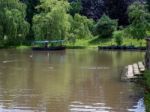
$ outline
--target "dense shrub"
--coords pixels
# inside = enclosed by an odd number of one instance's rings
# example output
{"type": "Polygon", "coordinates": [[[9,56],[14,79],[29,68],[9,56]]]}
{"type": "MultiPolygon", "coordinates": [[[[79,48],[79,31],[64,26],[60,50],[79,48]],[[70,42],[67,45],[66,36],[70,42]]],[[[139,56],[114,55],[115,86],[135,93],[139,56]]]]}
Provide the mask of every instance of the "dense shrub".
{"type": "Polygon", "coordinates": [[[150,112],[150,93],[145,93],[144,100],[145,102],[146,112],[150,112]]]}
{"type": "Polygon", "coordinates": [[[146,84],[150,89],[150,70],[145,72],[144,76],[146,80],[146,84]]]}
{"type": "Polygon", "coordinates": [[[145,95],[144,99],[146,107],[146,112],[150,112],[150,70],[146,71],[144,75],[145,79],[145,83],[146,87],[145,95]],[[148,92],[147,90],[148,88],[148,92]]]}
{"type": "Polygon", "coordinates": [[[95,26],[94,29],[94,33],[100,37],[105,38],[111,38],[113,33],[117,28],[117,24],[118,26],[117,21],[118,20],[113,20],[104,14],[99,20],[95,26]]]}
{"type": "Polygon", "coordinates": [[[116,43],[118,46],[122,45],[123,41],[123,31],[116,31],[114,32],[113,33],[113,38],[114,38],[116,43]]]}

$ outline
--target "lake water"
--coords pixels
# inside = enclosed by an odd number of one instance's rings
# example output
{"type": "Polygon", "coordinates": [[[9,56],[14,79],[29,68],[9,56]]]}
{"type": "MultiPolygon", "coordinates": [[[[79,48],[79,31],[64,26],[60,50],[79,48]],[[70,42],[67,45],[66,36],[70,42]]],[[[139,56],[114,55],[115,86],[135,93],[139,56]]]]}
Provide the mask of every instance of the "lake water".
{"type": "Polygon", "coordinates": [[[133,83],[121,82],[120,77],[121,70],[127,65],[144,59],[144,52],[132,52],[110,51],[86,50],[72,50],[49,52],[34,52],[30,50],[18,50],[8,49],[6,50],[0,50],[0,112],[145,112],[143,101],[143,97],[142,88],[137,84],[133,83]]]}

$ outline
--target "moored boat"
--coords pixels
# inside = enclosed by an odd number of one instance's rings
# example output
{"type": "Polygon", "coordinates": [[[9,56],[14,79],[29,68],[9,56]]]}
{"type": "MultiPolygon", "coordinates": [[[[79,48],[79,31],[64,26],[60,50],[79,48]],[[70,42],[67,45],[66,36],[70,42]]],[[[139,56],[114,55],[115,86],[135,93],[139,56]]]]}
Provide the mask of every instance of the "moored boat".
{"type": "Polygon", "coordinates": [[[66,48],[63,44],[64,40],[56,40],[50,41],[44,40],[46,41],[34,41],[33,43],[34,45],[39,44],[43,44],[40,46],[34,46],[33,45],[32,50],[37,51],[50,51],[61,50],[65,50],[66,48]]]}

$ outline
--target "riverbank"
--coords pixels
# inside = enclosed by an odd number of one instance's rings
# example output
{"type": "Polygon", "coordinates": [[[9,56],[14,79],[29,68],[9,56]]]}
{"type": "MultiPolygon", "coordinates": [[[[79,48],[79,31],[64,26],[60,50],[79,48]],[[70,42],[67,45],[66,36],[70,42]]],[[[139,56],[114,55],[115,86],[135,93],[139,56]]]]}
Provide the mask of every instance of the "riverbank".
{"type": "Polygon", "coordinates": [[[22,46],[17,46],[16,49],[31,49],[31,46],[21,45],[22,46]]]}
{"type": "Polygon", "coordinates": [[[18,46],[4,46],[0,47],[0,49],[19,49],[17,50],[21,49],[19,50],[24,49],[31,49],[31,46],[27,45],[29,46],[25,45],[22,45],[18,46]]]}
{"type": "MultiPolygon", "coordinates": [[[[106,47],[110,48],[112,45],[113,47],[114,48],[121,48],[125,49],[124,48],[128,50],[128,48],[139,49],[145,49],[146,43],[144,39],[138,40],[139,39],[125,38],[123,41],[122,45],[118,46],[116,43],[114,39],[99,39],[97,38],[93,39],[75,39],[77,40],[73,43],[74,42],[70,42],[68,41],[63,44],[65,45],[67,49],[78,49],[93,48],[108,48],[106,47]],[[113,46],[117,46],[118,47],[115,47],[113,46]]],[[[24,49],[31,49],[32,46],[28,45],[21,45],[19,46],[6,46],[0,47],[0,48],[4,49],[2,48],[9,48],[24,49]]]]}
{"type": "Polygon", "coordinates": [[[146,50],[146,47],[142,47],[128,46],[98,46],[98,49],[101,50],[146,50]]]}
{"type": "Polygon", "coordinates": [[[116,42],[115,43],[115,39],[100,39],[97,38],[93,39],[77,39],[75,43],[68,42],[64,45],[68,46],[68,48],[97,48],[95,47],[103,48],[113,46],[113,47],[116,46],[119,48],[129,48],[138,49],[136,48],[141,49],[145,49],[146,45],[146,41],[144,39],[138,40],[139,39],[126,38],[124,39],[122,45],[118,46],[116,42]]]}

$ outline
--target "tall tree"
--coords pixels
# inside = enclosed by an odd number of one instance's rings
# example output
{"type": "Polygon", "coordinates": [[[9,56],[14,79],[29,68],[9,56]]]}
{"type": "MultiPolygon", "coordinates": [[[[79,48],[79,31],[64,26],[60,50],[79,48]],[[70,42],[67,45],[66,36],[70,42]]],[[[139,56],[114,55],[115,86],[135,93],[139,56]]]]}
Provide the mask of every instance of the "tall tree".
{"type": "Polygon", "coordinates": [[[26,39],[28,41],[30,41],[34,39],[34,35],[32,29],[32,25],[33,21],[32,23],[33,16],[37,13],[36,7],[40,2],[40,0],[19,0],[21,1],[27,5],[26,11],[27,15],[26,13],[26,19],[30,24],[30,28],[29,33],[26,39]]]}
{"type": "Polygon", "coordinates": [[[129,27],[127,28],[132,37],[140,39],[145,37],[147,35],[147,31],[150,31],[150,14],[143,3],[142,5],[140,2],[137,2],[133,3],[133,4],[129,6],[128,11],[128,12],[130,23],[129,27]]]}
{"type": "Polygon", "coordinates": [[[25,4],[22,3],[18,0],[0,0],[0,26],[1,34],[0,32],[1,41],[4,45],[4,43],[6,44],[13,45],[20,44],[25,40],[26,36],[28,33],[29,29],[29,25],[25,20],[26,12],[26,8],[25,4]]]}
{"type": "Polygon", "coordinates": [[[71,23],[71,27],[70,34],[71,38],[76,39],[83,39],[92,37],[91,31],[93,28],[94,21],[92,19],[88,19],[86,16],[82,16],[78,14],[75,14],[75,15],[72,20],[71,23]]]}
{"type": "Polygon", "coordinates": [[[32,21],[33,15],[37,12],[36,7],[39,3],[41,1],[37,0],[19,0],[21,1],[27,5],[26,12],[27,13],[26,17],[27,21],[31,24],[32,27],[32,21]]]}
{"type": "Polygon", "coordinates": [[[70,2],[71,7],[69,12],[73,17],[76,13],[80,13],[82,9],[81,0],[77,0],[73,1],[70,1],[70,2]]]}
{"type": "Polygon", "coordinates": [[[42,0],[40,5],[38,7],[41,11],[40,13],[34,16],[33,21],[33,29],[36,39],[41,40],[45,40],[45,39],[49,40],[56,39],[63,39],[67,37],[67,34],[69,30],[70,26],[69,20],[69,15],[67,13],[69,9],[70,6],[68,2],[64,0],[59,0],[61,1],[55,0],[42,0]]]}

